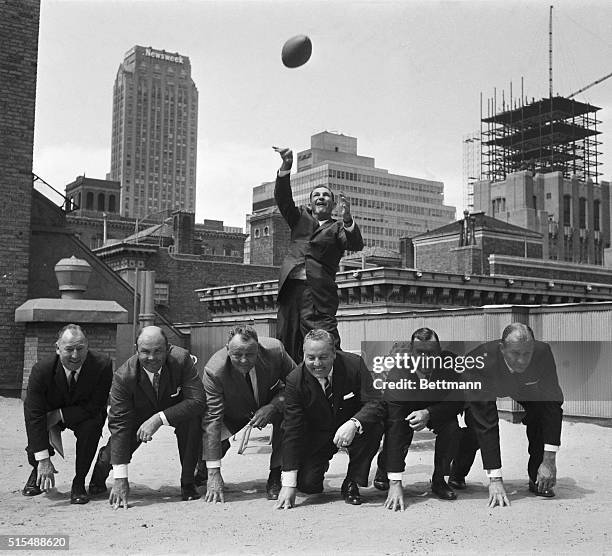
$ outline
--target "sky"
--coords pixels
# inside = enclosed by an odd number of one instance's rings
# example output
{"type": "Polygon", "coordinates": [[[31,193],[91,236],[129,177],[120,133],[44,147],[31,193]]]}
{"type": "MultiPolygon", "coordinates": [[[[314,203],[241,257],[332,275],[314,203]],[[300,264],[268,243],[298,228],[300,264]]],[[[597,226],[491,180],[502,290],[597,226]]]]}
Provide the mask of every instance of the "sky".
{"type": "MultiPolygon", "coordinates": [[[[113,82],[125,54],[135,44],[189,56],[199,99],[196,222],[209,218],[223,220],[227,226],[245,226],[245,215],[250,212],[253,186],[273,179],[280,160],[271,145],[288,146],[296,151],[308,149],[312,134],[327,130],[358,138],[358,154],[375,158],[376,166],[397,174],[440,181],[445,183],[445,203],[463,208],[463,136],[480,128],[480,100],[503,94],[508,99],[511,82],[514,96],[519,97],[522,77],[525,97],[537,99],[548,96],[549,0],[444,0],[361,1],[221,0],[42,0],[40,23],[34,158],[34,172],[60,191],[79,175],[104,179],[109,171],[113,82]],[[314,47],[310,61],[300,68],[288,69],[281,64],[280,55],[284,41],[299,33],[309,36],[314,47]]],[[[555,94],[567,95],[612,72],[612,3],[608,0],[560,0],[553,3],[553,86],[555,94]]],[[[575,98],[599,106],[603,179],[612,180],[612,77],[575,98]]]]}

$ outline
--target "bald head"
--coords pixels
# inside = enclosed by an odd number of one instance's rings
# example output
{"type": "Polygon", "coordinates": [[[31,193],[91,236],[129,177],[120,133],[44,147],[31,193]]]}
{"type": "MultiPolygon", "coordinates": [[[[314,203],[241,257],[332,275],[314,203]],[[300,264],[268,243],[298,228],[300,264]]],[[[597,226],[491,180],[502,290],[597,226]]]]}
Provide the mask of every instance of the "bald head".
{"type": "Polygon", "coordinates": [[[502,338],[500,344],[500,350],[507,364],[513,372],[522,373],[526,370],[530,363],[532,358],[535,345],[535,341],[533,332],[530,327],[521,323],[512,323],[505,328],[502,334],[502,338]]]}
{"type": "Polygon", "coordinates": [[[167,338],[163,330],[156,326],[147,326],[142,329],[138,336],[136,344],[138,358],[142,366],[148,371],[153,373],[159,371],[166,359],[168,348],[168,343],[167,338]]]}

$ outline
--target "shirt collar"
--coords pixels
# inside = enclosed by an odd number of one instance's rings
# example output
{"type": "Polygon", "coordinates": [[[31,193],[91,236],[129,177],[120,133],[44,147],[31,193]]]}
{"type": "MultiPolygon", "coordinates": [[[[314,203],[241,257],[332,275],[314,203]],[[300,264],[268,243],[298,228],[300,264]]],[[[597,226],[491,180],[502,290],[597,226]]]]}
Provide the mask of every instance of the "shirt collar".
{"type": "MultiPolygon", "coordinates": [[[[70,377],[72,371],[68,369],[62,364],[62,366],[64,370],[67,377],[70,377]]],[[[82,367],[82,366],[77,369],[76,368],[75,374],[76,372],[75,377],[76,375],[77,379],[80,374],[82,367]]]]}
{"type": "MultiPolygon", "coordinates": [[[[155,373],[148,371],[143,365],[143,369],[147,374],[147,375],[152,382],[155,373]]],[[[163,370],[163,364],[158,371],[160,375],[163,370]]]]}

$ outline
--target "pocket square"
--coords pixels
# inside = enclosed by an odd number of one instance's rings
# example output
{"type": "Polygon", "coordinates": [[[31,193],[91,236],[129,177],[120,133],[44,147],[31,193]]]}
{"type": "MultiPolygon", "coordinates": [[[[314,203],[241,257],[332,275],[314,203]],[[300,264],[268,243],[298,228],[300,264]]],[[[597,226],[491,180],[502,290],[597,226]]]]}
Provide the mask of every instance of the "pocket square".
{"type": "Polygon", "coordinates": [[[354,397],[355,395],[353,392],[349,392],[349,393],[343,396],[343,400],[346,400],[354,397]]]}
{"type": "Polygon", "coordinates": [[[179,395],[182,389],[182,387],[180,386],[178,386],[177,391],[173,394],[170,395],[171,398],[176,397],[179,395]]]}
{"type": "Polygon", "coordinates": [[[527,386],[530,386],[535,385],[539,383],[539,380],[534,380],[536,381],[527,382],[523,385],[527,386]]]}

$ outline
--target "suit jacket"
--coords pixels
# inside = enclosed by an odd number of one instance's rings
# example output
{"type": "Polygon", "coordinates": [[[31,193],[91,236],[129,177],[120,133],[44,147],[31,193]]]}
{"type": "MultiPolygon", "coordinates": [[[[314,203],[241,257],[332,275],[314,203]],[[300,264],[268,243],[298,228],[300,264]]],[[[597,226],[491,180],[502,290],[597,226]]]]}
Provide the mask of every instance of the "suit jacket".
{"type": "Polygon", "coordinates": [[[65,371],[57,355],[41,360],[34,365],[30,374],[24,406],[24,412],[28,443],[28,451],[35,453],[47,449],[49,445],[46,416],[49,411],[61,409],[66,427],[72,428],[87,419],[98,418],[105,421],[108,396],[113,374],[111,359],[107,356],[89,351],[80,371],[75,390],[70,396],[65,371]]]}
{"type": "Polygon", "coordinates": [[[483,344],[471,352],[470,357],[484,357],[484,368],[479,370],[466,371],[466,380],[482,381],[482,391],[471,391],[468,395],[468,406],[473,418],[473,425],[479,441],[484,469],[496,469],[501,467],[498,418],[496,398],[509,396],[522,405],[527,411],[527,419],[537,419],[541,422],[544,444],[560,445],[563,395],[559,385],[554,358],[549,345],[536,340],[531,361],[524,373],[511,373],[507,366],[500,350],[499,340],[483,344]]]}
{"type": "Polygon", "coordinates": [[[284,408],[284,383],[287,375],[295,368],[295,364],[284,348],[282,343],[274,338],[260,337],[257,359],[255,365],[259,403],[257,403],[242,373],[233,367],[225,347],[216,352],[206,364],[202,380],[206,394],[207,407],[203,420],[204,436],[203,434],[204,460],[221,460],[221,434],[223,425],[233,434],[246,425],[258,408],[272,403],[281,414],[284,408]]]}
{"type": "Polygon", "coordinates": [[[303,363],[288,375],[285,395],[286,399],[283,428],[283,470],[298,470],[309,453],[314,453],[327,446],[332,456],[336,449],[332,441],[337,428],[353,417],[363,423],[378,423],[382,422],[384,412],[379,391],[374,389],[372,378],[361,356],[338,351],[334,362],[332,380],[333,402],[331,407],[326,398],[320,383],[306,368],[303,363]]]}
{"type": "Polygon", "coordinates": [[[281,213],[291,229],[291,240],[288,252],[282,264],[280,272],[278,295],[279,304],[283,302],[284,291],[283,287],[290,272],[298,265],[305,264],[307,282],[312,290],[313,304],[318,311],[335,316],[339,303],[335,279],[339,266],[339,262],[345,251],[359,251],[365,246],[357,223],[351,232],[346,231],[342,221],[331,219],[321,226],[308,207],[296,207],[292,195],[289,175],[276,178],[275,199],[281,213]]]}
{"type": "MultiPolygon", "coordinates": [[[[386,382],[394,382],[404,379],[414,380],[416,389],[384,389],[383,400],[387,403],[391,403],[409,406],[411,411],[427,409],[430,415],[428,427],[434,428],[443,423],[456,418],[458,414],[462,412],[465,402],[462,390],[448,390],[420,389],[420,376],[406,369],[392,368],[386,378],[386,382]]],[[[458,382],[463,380],[462,374],[455,372],[453,369],[435,366],[427,377],[428,381],[433,382],[440,380],[444,380],[448,382],[458,382]]],[[[455,357],[454,353],[447,351],[441,351],[440,358],[455,357]]]]}
{"type": "Polygon", "coordinates": [[[137,353],[128,359],[116,372],[113,378],[110,395],[109,429],[111,433],[111,461],[112,465],[129,463],[131,458],[131,446],[137,430],[143,422],[159,411],[163,411],[170,425],[175,426],[185,421],[203,415],[206,405],[204,391],[191,357],[186,349],[170,345],[161,374],[158,399],[149,378],[139,362],[137,353]]]}

